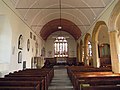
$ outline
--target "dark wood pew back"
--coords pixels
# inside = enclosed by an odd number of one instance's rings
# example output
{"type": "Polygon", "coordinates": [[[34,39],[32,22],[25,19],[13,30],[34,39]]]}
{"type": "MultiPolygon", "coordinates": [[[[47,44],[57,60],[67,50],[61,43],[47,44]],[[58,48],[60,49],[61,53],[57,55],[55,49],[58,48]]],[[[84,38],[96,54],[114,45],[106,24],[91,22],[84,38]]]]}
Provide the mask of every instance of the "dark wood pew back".
{"type": "Polygon", "coordinates": [[[120,90],[120,86],[112,85],[104,85],[106,86],[102,85],[104,86],[94,86],[84,87],[80,87],[82,88],[78,90],[120,90]]]}
{"type": "Polygon", "coordinates": [[[30,87],[24,87],[12,86],[13,87],[9,86],[0,86],[0,90],[39,90],[39,88],[38,87],[34,87],[28,86],[30,87]]]}

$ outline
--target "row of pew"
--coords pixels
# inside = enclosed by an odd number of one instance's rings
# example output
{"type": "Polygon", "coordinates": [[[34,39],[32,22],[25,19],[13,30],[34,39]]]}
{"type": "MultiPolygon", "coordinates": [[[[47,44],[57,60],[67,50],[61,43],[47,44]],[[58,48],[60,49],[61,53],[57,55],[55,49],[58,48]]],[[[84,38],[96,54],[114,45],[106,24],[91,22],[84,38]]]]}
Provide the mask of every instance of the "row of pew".
{"type": "Polygon", "coordinates": [[[0,90],[48,90],[48,87],[51,81],[54,76],[54,69],[52,68],[43,68],[39,69],[28,69],[16,71],[14,73],[10,73],[3,78],[0,78],[0,90]]]}
{"type": "Polygon", "coordinates": [[[73,85],[74,90],[120,90],[120,74],[114,73],[112,72],[111,67],[106,67],[96,68],[88,66],[71,66],[67,67],[67,72],[70,79],[73,85]]]}

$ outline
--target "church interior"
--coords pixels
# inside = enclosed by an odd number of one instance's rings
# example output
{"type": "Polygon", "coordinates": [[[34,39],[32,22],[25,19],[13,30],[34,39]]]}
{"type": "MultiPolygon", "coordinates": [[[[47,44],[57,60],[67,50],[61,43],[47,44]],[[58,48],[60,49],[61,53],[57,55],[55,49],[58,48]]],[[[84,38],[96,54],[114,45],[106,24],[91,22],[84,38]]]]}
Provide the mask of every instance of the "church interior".
{"type": "Polygon", "coordinates": [[[0,0],[0,90],[120,90],[120,0],[0,0]]]}

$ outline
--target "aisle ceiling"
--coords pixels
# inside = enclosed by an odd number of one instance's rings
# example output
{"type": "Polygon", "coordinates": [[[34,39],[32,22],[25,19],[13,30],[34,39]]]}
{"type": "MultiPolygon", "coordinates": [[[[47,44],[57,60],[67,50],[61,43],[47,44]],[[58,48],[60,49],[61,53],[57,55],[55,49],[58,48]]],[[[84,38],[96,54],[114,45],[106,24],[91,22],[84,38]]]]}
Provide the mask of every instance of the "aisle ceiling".
{"type": "Polygon", "coordinates": [[[3,0],[3,2],[7,4],[25,23],[38,35],[42,36],[42,37],[45,41],[49,35],[54,32],[59,30],[58,27],[59,25],[63,26],[61,30],[68,32],[76,39],[78,39],[78,38],[86,33],[97,18],[99,18],[100,14],[115,0],[3,0]],[[59,24],[53,24],[54,21],[59,24]]]}

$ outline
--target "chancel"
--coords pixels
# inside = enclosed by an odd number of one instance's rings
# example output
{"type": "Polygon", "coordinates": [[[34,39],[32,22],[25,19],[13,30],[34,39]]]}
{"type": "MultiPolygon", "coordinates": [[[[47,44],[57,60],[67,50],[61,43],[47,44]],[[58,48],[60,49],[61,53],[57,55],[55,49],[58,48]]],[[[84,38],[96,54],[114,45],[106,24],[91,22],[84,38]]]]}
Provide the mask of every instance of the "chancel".
{"type": "Polygon", "coordinates": [[[0,0],[0,90],[120,90],[120,0],[0,0]]]}

